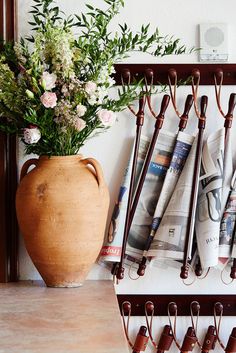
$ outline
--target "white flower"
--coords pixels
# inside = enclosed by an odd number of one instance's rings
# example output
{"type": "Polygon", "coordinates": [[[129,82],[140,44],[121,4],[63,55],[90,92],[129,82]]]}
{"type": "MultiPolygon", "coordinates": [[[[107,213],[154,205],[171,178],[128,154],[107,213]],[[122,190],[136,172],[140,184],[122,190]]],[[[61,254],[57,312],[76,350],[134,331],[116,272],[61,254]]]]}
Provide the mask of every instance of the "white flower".
{"type": "Polygon", "coordinates": [[[105,127],[109,127],[112,126],[116,119],[116,115],[115,114],[113,111],[105,110],[107,109],[101,109],[97,114],[97,115],[99,119],[105,127]]]}
{"type": "Polygon", "coordinates": [[[110,87],[114,86],[116,82],[115,79],[114,79],[111,77],[109,77],[108,80],[109,87],[110,87]]]}
{"type": "Polygon", "coordinates": [[[106,85],[106,87],[110,87],[114,85],[115,81],[111,76],[112,73],[114,73],[114,69],[113,66],[109,68],[108,66],[104,66],[100,71],[98,77],[97,82],[103,85],[106,85]]]}
{"type": "Polygon", "coordinates": [[[87,99],[89,104],[92,105],[92,106],[97,104],[97,96],[96,95],[92,95],[87,99]]]}
{"type": "Polygon", "coordinates": [[[53,73],[51,75],[49,72],[45,71],[46,72],[43,72],[41,79],[41,84],[45,90],[51,90],[51,89],[55,88],[56,85],[57,75],[53,73]]]}
{"type": "Polygon", "coordinates": [[[25,143],[29,144],[33,144],[38,142],[39,141],[41,137],[41,133],[39,129],[36,127],[32,127],[34,128],[25,128],[23,132],[23,138],[25,142],[25,143]]]}
{"type": "Polygon", "coordinates": [[[85,87],[84,88],[86,93],[90,96],[94,95],[97,89],[97,84],[95,82],[89,81],[85,84],[85,87]]]}
{"type": "Polygon", "coordinates": [[[86,126],[86,122],[82,119],[81,118],[77,118],[74,123],[75,129],[79,132],[83,130],[86,126]]]}
{"type": "Polygon", "coordinates": [[[104,99],[108,94],[108,90],[103,86],[104,87],[98,87],[97,94],[97,98],[98,104],[102,104],[104,99]]]}
{"type": "Polygon", "coordinates": [[[116,72],[115,67],[112,65],[110,68],[110,74],[115,74],[116,72]]]}
{"type": "Polygon", "coordinates": [[[78,117],[80,117],[84,116],[87,110],[87,109],[84,105],[80,104],[76,107],[78,117]]]}

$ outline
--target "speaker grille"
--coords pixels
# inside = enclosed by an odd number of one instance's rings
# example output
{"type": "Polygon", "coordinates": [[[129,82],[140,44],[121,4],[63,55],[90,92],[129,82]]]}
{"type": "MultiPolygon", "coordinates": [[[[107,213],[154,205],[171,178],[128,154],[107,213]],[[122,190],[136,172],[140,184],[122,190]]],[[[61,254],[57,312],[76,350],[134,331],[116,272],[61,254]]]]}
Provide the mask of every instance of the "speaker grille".
{"type": "Polygon", "coordinates": [[[213,47],[216,47],[220,45],[224,42],[224,34],[222,30],[220,28],[216,27],[210,27],[205,33],[205,40],[207,44],[213,47]]]}

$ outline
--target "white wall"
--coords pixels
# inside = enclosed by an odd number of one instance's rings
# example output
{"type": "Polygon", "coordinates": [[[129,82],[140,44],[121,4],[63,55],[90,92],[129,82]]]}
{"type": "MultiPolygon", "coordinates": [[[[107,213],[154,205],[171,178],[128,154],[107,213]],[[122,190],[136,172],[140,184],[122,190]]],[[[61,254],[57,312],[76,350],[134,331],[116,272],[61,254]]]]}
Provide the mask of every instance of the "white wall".
{"type": "MultiPolygon", "coordinates": [[[[140,1],[126,0],[126,7],[122,11],[117,22],[127,21],[134,30],[142,24],[150,22],[153,26],[158,25],[162,33],[174,34],[190,47],[199,45],[197,37],[197,25],[202,22],[228,22],[230,26],[230,62],[236,62],[236,47],[234,41],[236,37],[236,27],[235,20],[236,4],[234,0],[227,0],[227,4],[221,0],[187,0],[167,0],[163,1],[151,0],[140,1]]],[[[111,209],[112,209],[119,187],[123,171],[127,161],[131,140],[135,132],[135,122],[128,112],[120,113],[117,124],[108,132],[89,141],[82,151],[85,156],[93,156],[101,162],[111,194],[111,209]]],[[[125,278],[117,288],[117,293],[182,294],[198,293],[205,294],[236,294],[236,282],[229,286],[225,286],[221,281],[219,271],[212,270],[206,280],[196,281],[192,286],[186,287],[179,278],[179,272],[175,270],[150,269],[146,274],[145,278],[135,281],[125,278]]],[[[213,87],[200,87],[200,94],[207,94],[209,98],[207,133],[224,125],[216,106],[213,87]]],[[[179,57],[170,57],[159,60],[134,53],[129,62],[186,62],[197,62],[197,54],[186,55],[179,57]]],[[[22,279],[29,279],[38,278],[38,275],[25,251],[23,244],[21,244],[20,259],[20,273],[22,279]]],[[[26,13],[32,1],[19,0],[19,33],[24,34],[28,32],[26,13]]],[[[68,0],[64,1],[57,1],[66,11],[74,13],[82,9],[85,1],[68,0]]],[[[168,111],[165,128],[173,131],[177,129],[178,122],[171,106],[168,111]]],[[[95,265],[88,278],[110,278],[109,272],[95,265]]],[[[222,337],[225,341],[231,328],[235,323],[235,318],[224,320],[222,337]]],[[[226,110],[229,94],[235,91],[235,87],[223,87],[222,94],[222,104],[226,110]]],[[[183,106],[185,97],[190,91],[190,87],[185,87],[178,90],[178,106],[183,106]]],[[[189,318],[180,318],[178,335],[183,336],[184,331],[190,323],[189,318]]],[[[212,318],[200,318],[201,328],[205,328],[212,322],[212,318]]],[[[145,129],[148,136],[152,130],[153,120],[149,116],[145,129]]],[[[188,130],[194,131],[196,124],[196,118],[192,111],[191,123],[188,130]]],[[[156,325],[160,328],[167,323],[166,318],[156,319],[156,325]]],[[[140,324],[139,319],[132,319],[134,330],[140,324]]],[[[161,97],[155,97],[154,102],[155,106],[159,107],[161,97]]],[[[22,152],[20,149],[20,166],[24,160],[22,152]]],[[[100,5],[100,0],[91,0],[92,4],[100,5]]],[[[236,138],[236,123],[234,123],[233,132],[236,138]]]]}

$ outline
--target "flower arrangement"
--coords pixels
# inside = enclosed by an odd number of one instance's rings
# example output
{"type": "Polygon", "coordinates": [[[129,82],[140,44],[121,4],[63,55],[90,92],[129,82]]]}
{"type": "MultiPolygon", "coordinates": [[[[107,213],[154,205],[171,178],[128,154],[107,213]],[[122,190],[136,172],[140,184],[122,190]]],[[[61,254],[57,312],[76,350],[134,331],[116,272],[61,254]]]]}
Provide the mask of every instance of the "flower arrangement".
{"type": "Polygon", "coordinates": [[[124,5],[124,0],[104,0],[105,10],[87,4],[87,13],[66,18],[62,18],[62,13],[52,0],[34,0],[34,5],[31,12],[33,19],[30,23],[33,27],[34,35],[15,43],[3,43],[3,48],[0,54],[0,129],[8,133],[15,133],[19,135],[25,145],[25,153],[34,153],[40,155],[71,155],[76,154],[87,139],[96,132],[106,129],[112,125],[116,119],[116,112],[121,111],[137,97],[137,85],[119,90],[116,99],[110,97],[110,89],[115,83],[112,77],[114,73],[114,64],[124,59],[133,51],[148,52],[156,57],[171,54],[180,54],[186,51],[185,46],[179,45],[179,40],[168,36],[160,36],[158,29],[149,35],[149,25],[143,26],[139,33],[133,33],[126,24],[119,26],[119,30],[111,34],[108,29],[111,21],[124,5]],[[74,27],[78,35],[74,34],[74,27]]]}

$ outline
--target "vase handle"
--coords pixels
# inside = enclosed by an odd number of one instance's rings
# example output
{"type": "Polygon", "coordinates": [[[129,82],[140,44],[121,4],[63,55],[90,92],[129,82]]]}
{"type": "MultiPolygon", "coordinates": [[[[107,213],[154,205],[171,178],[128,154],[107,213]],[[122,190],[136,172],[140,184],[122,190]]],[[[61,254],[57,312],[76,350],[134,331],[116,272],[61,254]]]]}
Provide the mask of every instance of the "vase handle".
{"type": "Polygon", "coordinates": [[[89,158],[81,160],[82,163],[86,165],[92,165],[92,166],[95,170],[95,176],[97,180],[99,188],[101,188],[104,184],[104,178],[102,169],[100,165],[95,159],[91,158],[89,158]]]}
{"type": "Polygon", "coordinates": [[[22,167],[20,175],[20,181],[22,180],[27,173],[29,168],[30,168],[31,165],[33,165],[37,166],[38,160],[39,159],[30,159],[26,161],[22,167]]]}

